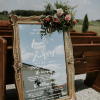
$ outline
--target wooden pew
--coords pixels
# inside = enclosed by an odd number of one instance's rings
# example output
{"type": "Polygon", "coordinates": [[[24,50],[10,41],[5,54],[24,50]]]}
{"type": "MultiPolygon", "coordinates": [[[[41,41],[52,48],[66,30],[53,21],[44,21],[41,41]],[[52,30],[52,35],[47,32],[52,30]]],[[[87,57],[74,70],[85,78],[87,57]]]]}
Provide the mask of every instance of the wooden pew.
{"type": "Polygon", "coordinates": [[[5,100],[5,94],[6,86],[5,82],[6,76],[5,78],[6,68],[6,55],[7,45],[7,41],[1,37],[0,38],[0,100],[5,100]]]}
{"type": "Polygon", "coordinates": [[[99,44],[100,42],[100,36],[71,36],[72,45],[73,44],[99,44]]]}
{"type": "Polygon", "coordinates": [[[73,49],[74,53],[74,57],[75,61],[74,67],[75,65],[75,74],[79,74],[86,73],[86,78],[84,82],[87,85],[93,88],[99,92],[100,92],[100,63],[99,65],[100,59],[100,48],[99,50],[100,46],[99,47],[100,43],[100,36],[71,36],[71,38],[74,50],[73,49]]]}
{"type": "Polygon", "coordinates": [[[100,44],[73,44],[73,50],[74,52],[73,53],[75,61],[75,65],[74,63],[75,67],[75,74],[89,73],[92,72],[99,71],[100,67],[100,44]]]}
{"type": "Polygon", "coordinates": [[[71,29],[70,33],[71,32],[76,32],[76,30],[75,29],[71,29]]]}
{"type": "Polygon", "coordinates": [[[100,92],[100,68],[99,71],[91,72],[92,73],[87,73],[86,78],[84,82],[85,84],[91,87],[99,92],[100,92]]]}
{"type": "Polygon", "coordinates": [[[84,33],[74,32],[70,32],[70,36],[97,36],[97,33],[91,33],[93,32],[89,33],[84,33]]]}
{"type": "Polygon", "coordinates": [[[6,84],[10,84],[14,83],[14,71],[12,66],[13,62],[13,44],[12,40],[13,36],[13,29],[10,22],[8,21],[0,21],[0,36],[6,40],[7,40],[7,55],[6,59],[7,57],[6,62],[7,60],[6,64],[7,62],[6,67],[6,84]]]}

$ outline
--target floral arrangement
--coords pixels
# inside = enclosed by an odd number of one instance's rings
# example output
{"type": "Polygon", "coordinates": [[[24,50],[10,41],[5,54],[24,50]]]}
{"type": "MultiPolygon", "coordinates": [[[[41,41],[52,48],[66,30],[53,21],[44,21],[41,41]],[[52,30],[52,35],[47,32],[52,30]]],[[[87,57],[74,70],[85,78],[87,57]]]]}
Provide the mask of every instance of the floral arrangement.
{"type": "Polygon", "coordinates": [[[73,25],[74,27],[76,23],[77,25],[77,21],[74,19],[75,13],[76,12],[72,13],[72,12],[76,6],[74,7],[72,7],[68,5],[64,5],[62,8],[58,8],[58,9],[55,7],[52,8],[51,13],[51,14],[44,17],[42,17],[42,20],[44,24],[40,27],[44,30],[45,30],[45,35],[47,33],[51,33],[57,30],[58,32],[63,30],[68,31],[70,31],[73,27],[73,25]]]}

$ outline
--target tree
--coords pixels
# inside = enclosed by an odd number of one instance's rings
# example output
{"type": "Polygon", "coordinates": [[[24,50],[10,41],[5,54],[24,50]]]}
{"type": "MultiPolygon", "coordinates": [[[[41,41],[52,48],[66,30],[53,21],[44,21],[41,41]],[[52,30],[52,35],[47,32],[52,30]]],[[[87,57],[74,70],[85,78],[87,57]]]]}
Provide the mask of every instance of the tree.
{"type": "Polygon", "coordinates": [[[7,15],[8,15],[8,11],[4,11],[0,12],[0,14],[7,15]]]}
{"type": "Polygon", "coordinates": [[[84,18],[83,24],[82,27],[82,33],[86,33],[88,31],[89,23],[87,13],[84,18]]]}

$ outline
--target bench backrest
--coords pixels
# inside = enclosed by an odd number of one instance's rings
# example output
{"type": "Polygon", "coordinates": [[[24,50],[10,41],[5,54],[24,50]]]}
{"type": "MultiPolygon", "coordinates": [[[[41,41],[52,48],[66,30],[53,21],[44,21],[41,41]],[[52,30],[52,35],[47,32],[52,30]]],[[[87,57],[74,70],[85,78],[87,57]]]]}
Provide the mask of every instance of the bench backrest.
{"type": "Polygon", "coordinates": [[[100,44],[100,36],[71,36],[72,43],[75,44],[100,44]]]}
{"type": "Polygon", "coordinates": [[[74,32],[70,32],[70,36],[97,36],[97,33],[91,33],[93,32],[89,33],[84,33],[74,32]]]}
{"type": "Polygon", "coordinates": [[[7,50],[6,63],[6,84],[12,84],[14,81],[14,71],[12,65],[14,60],[13,59],[13,44],[12,40],[13,36],[13,29],[10,22],[8,21],[0,21],[0,36],[6,40],[7,42],[7,50]]]}
{"type": "Polygon", "coordinates": [[[75,68],[75,74],[77,74],[88,73],[93,72],[98,70],[99,72],[100,66],[100,44],[73,44],[73,52],[75,63],[74,62],[75,68]]]}

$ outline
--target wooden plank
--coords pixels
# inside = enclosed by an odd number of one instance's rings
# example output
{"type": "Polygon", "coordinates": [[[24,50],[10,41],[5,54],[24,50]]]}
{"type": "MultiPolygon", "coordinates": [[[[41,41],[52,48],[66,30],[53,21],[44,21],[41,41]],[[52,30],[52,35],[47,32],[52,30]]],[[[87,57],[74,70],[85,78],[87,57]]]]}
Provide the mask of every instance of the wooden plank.
{"type": "Polygon", "coordinates": [[[0,26],[0,30],[13,30],[12,26],[0,26]]]}
{"type": "Polygon", "coordinates": [[[73,36],[72,35],[71,40],[73,44],[100,44],[100,36],[94,36],[96,37],[92,36],[79,36],[75,37],[77,36],[73,36]]]}
{"type": "Polygon", "coordinates": [[[5,32],[3,33],[7,32],[5,33],[13,32],[13,30],[0,30],[0,34],[1,33],[5,32]]]}
{"type": "Polygon", "coordinates": [[[79,52],[84,53],[85,52],[89,52],[96,51],[94,52],[100,51],[100,45],[98,44],[99,45],[92,44],[94,45],[88,45],[82,44],[84,45],[78,44],[79,45],[74,44],[73,47],[73,51],[75,52],[79,52]]]}
{"type": "Polygon", "coordinates": [[[9,36],[5,35],[7,36],[0,36],[3,38],[13,38],[12,34],[11,36],[7,35],[9,36]]]}
{"type": "Polygon", "coordinates": [[[12,24],[8,21],[0,20],[0,26],[10,26],[12,24]]]}
{"type": "Polygon", "coordinates": [[[86,73],[84,74],[88,73],[86,74],[91,73],[98,71],[100,70],[98,69],[91,69],[87,70],[75,71],[75,75],[82,74],[86,73]]]}
{"type": "Polygon", "coordinates": [[[70,32],[70,36],[97,36],[97,33],[84,33],[74,32],[70,32]]]}
{"type": "Polygon", "coordinates": [[[0,37],[0,100],[5,100],[5,94],[6,86],[5,81],[5,77],[6,63],[6,51],[7,41],[4,39],[0,37]]]}
{"type": "Polygon", "coordinates": [[[6,32],[2,32],[4,33],[0,33],[0,36],[12,36],[12,32],[7,32],[9,33],[6,32]]]}
{"type": "Polygon", "coordinates": [[[72,46],[83,47],[81,46],[85,47],[83,46],[89,46],[93,47],[97,46],[100,47],[100,44],[72,44],[72,46]]]}

